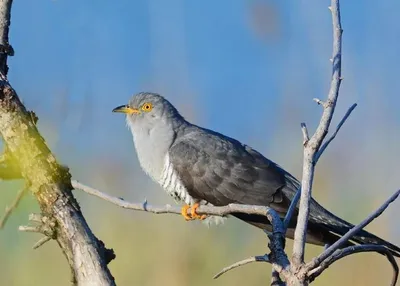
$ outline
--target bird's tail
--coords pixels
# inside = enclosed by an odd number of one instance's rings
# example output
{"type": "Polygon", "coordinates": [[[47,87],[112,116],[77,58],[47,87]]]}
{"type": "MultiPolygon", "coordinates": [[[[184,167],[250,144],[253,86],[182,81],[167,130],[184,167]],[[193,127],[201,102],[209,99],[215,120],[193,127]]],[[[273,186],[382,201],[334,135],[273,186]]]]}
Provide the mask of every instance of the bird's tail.
{"type": "MultiPolygon", "coordinates": [[[[310,206],[310,215],[308,225],[306,241],[309,243],[323,246],[327,244],[331,245],[337,241],[351,229],[355,226],[329,212],[313,200],[310,206]]],[[[375,235],[364,230],[361,230],[351,237],[343,247],[359,244],[369,244],[382,245],[388,249],[394,256],[400,257],[400,248],[397,246],[375,235]]],[[[252,215],[240,213],[236,213],[232,215],[248,223],[265,230],[272,231],[272,227],[266,217],[257,215],[252,215]]],[[[293,239],[296,225],[297,219],[294,217],[288,227],[286,237],[293,239]]],[[[282,213],[283,217],[286,214],[282,213]]]]}
{"type": "MultiPolygon", "coordinates": [[[[324,242],[327,243],[332,244],[336,241],[342,236],[346,234],[354,225],[336,216],[325,209],[314,201],[312,204],[313,211],[310,212],[309,225],[310,228],[317,227],[320,231],[323,229],[326,231],[322,231],[325,237],[324,242]]],[[[382,245],[388,249],[394,256],[400,257],[400,247],[397,246],[365,230],[361,230],[349,239],[348,245],[355,244],[369,244],[382,245]]]]}

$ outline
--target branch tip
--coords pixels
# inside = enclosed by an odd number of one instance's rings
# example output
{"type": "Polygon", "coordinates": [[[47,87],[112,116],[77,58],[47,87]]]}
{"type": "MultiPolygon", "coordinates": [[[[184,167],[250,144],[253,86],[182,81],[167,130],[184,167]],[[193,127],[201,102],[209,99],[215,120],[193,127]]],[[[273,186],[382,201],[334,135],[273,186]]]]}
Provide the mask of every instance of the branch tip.
{"type": "Polygon", "coordinates": [[[46,236],[42,238],[34,244],[32,248],[35,249],[37,249],[46,243],[51,240],[51,238],[47,236],[46,236]]]}
{"type": "Polygon", "coordinates": [[[305,147],[307,144],[309,140],[309,136],[307,127],[305,123],[301,123],[301,127],[303,135],[303,146],[305,147]]]}
{"type": "Polygon", "coordinates": [[[247,264],[255,262],[270,262],[267,253],[266,255],[260,256],[253,256],[246,259],[244,259],[233,264],[224,268],[213,277],[213,279],[217,279],[218,278],[227,272],[234,269],[247,264]]]}
{"type": "Polygon", "coordinates": [[[319,105],[320,105],[324,106],[325,104],[323,101],[317,98],[314,98],[313,101],[314,101],[319,105]]]}

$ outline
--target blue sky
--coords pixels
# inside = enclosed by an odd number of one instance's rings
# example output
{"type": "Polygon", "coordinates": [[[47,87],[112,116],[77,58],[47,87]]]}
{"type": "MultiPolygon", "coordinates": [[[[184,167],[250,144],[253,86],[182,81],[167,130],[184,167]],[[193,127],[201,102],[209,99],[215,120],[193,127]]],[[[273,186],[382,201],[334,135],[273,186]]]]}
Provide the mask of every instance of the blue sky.
{"type": "MultiPolygon", "coordinates": [[[[315,127],[320,115],[320,108],[311,101],[315,97],[325,98],[329,87],[331,68],[329,60],[332,48],[331,17],[328,9],[329,1],[246,1],[240,0],[209,1],[160,0],[148,1],[61,1],[14,1],[10,40],[17,54],[10,61],[10,80],[29,109],[35,110],[40,117],[39,126],[52,148],[65,163],[75,165],[83,154],[91,157],[110,156],[137,163],[134,156],[126,157],[134,150],[122,117],[111,113],[113,107],[126,103],[131,94],[146,90],[161,93],[173,102],[186,117],[199,124],[234,137],[255,147],[277,161],[292,164],[290,157],[301,158],[301,141],[300,122],[305,121],[311,128],[315,127]]],[[[400,7],[399,1],[372,1],[342,1],[343,45],[343,83],[337,111],[338,117],[354,102],[360,104],[332,151],[333,160],[340,154],[351,153],[352,162],[345,162],[349,169],[366,165],[365,158],[374,154],[384,166],[396,166],[400,154],[398,150],[400,117],[397,112],[398,108],[400,31],[397,12],[400,7]],[[346,144],[357,146],[349,151],[346,144]]],[[[387,189],[397,184],[397,180],[391,176],[387,189]]]]}
{"type": "MultiPolygon", "coordinates": [[[[62,163],[70,167],[73,178],[114,195],[137,202],[147,199],[153,204],[173,203],[171,199],[140,170],[129,132],[122,116],[111,112],[114,107],[126,103],[132,94],[142,91],[158,92],[167,97],[190,121],[233,137],[254,147],[297,177],[301,177],[302,147],[301,122],[306,122],[311,134],[319,120],[322,109],[311,100],[316,97],[326,99],[330,83],[332,43],[332,26],[328,0],[273,1],[269,0],[92,0],[25,0],[13,2],[10,41],[15,50],[15,56],[9,59],[9,79],[28,109],[34,110],[39,117],[39,130],[62,163]]],[[[400,1],[342,0],[341,4],[343,29],[343,80],[335,116],[332,123],[334,127],[351,104],[357,102],[358,106],[318,163],[313,194],[320,203],[336,214],[354,223],[361,221],[399,188],[400,128],[399,102],[400,46],[400,1]]],[[[244,225],[228,219],[227,228],[202,230],[175,218],[128,212],[79,192],[74,192],[93,231],[108,245],[116,249],[118,259],[110,265],[120,284],[154,285],[153,256],[162,257],[162,251],[170,251],[161,262],[163,271],[187,269],[193,271],[180,284],[175,282],[179,275],[169,276],[171,285],[187,285],[196,281],[201,285],[222,265],[265,250],[265,237],[255,230],[249,234],[244,225]],[[213,259],[192,260],[199,249],[217,256],[213,259]],[[172,264],[168,257],[183,255],[187,258],[172,264]],[[216,242],[227,247],[218,252],[211,246],[216,242]],[[208,269],[198,272],[198,265],[208,265],[208,269]],[[135,260],[138,251],[142,251],[141,259],[135,260]],[[192,239],[195,228],[197,240],[192,239]],[[149,258],[147,265],[142,258],[149,258]]],[[[21,285],[36,283],[53,286],[63,272],[68,282],[68,270],[56,244],[49,244],[26,260],[26,252],[38,237],[18,234],[17,225],[26,224],[28,213],[38,211],[33,196],[28,196],[12,216],[0,241],[0,251],[7,262],[0,276],[7,284],[21,285]],[[21,268],[34,271],[34,275],[20,275],[13,270],[21,268]],[[48,262],[52,260],[53,278],[47,274],[48,262]]],[[[400,215],[399,202],[395,203],[368,229],[399,245],[400,231],[396,218],[400,215]]],[[[321,284],[336,280],[338,271],[345,277],[364,270],[363,266],[387,268],[373,256],[367,260],[363,257],[350,272],[347,264],[327,274],[321,284]]],[[[229,276],[233,284],[259,275],[259,268],[247,267],[238,276],[229,276]]],[[[1,210],[13,200],[15,184],[3,183],[1,210]]],[[[356,279],[373,280],[364,275],[356,279]]],[[[221,279],[220,285],[230,284],[221,279]]],[[[168,279],[161,275],[164,284],[168,279]]]]}

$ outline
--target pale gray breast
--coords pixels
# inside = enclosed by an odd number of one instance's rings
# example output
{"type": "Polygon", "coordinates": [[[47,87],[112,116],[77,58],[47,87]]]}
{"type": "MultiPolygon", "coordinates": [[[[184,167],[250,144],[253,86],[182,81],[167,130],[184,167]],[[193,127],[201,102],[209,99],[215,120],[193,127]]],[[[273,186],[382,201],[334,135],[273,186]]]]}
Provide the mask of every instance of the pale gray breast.
{"type": "Polygon", "coordinates": [[[136,151],[141,167],[154,181],[159,182],[163,173],[164,165],[164,159],[173,140],[173,130],[164,126],[159,125],[157,126],[149,126],[145,124],[138,124],[140,123],[133,124],[128,118],[127,123],[131,130],[136,151]]]}

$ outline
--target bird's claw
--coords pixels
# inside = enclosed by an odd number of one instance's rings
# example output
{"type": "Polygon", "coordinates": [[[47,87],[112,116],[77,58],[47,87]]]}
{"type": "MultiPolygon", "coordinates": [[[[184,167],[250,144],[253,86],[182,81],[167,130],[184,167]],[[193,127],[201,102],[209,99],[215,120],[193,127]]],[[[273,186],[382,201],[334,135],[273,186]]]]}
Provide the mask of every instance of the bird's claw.
{"type": "Polygon", "coordinates": [[[186,221],[194,220],[198,219],[199,220],[203,220],[208,216],[206,215],[201,215],[197,214],[196,210],[200,205],[197,203],[196,203],[191,207],[188,205],[186,205],[182,207],[181,212],[182,216],[184,217],[186,221]],[[188,214],[188,210],[190,209],[190,214],[188,214]]]}

